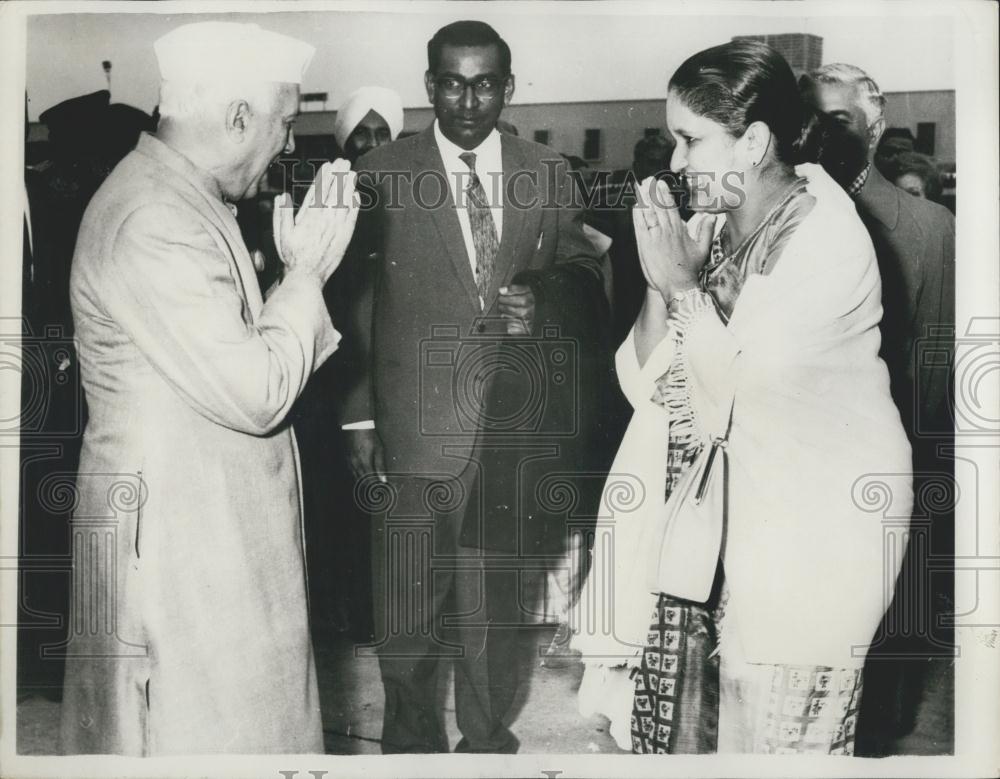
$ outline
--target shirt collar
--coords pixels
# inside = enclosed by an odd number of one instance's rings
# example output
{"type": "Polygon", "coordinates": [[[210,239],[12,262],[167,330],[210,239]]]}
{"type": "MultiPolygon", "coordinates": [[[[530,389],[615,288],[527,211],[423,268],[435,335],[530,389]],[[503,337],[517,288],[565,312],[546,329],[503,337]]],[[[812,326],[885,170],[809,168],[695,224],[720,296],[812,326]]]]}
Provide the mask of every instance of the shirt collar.
{"type": "Polygon", "coordinates": [[[486,162],[493,160],[498,166],[501,159],[501,137],[499,132],[495,127],[490,133],[478,146],[470,150],[463,149],[451,141],[441,132],[438,120],[434,120],[433,128],[436,142],[446,169],[464,171],[468,169],[466,164],[461,160],[460,155],[469,151],[476,153],[478,169],[480,160],[486,162]]]}
{"type": "Polygon", "coordinates": [[[871,170],[871,164],[870,161],[855,179],[847,188],[847,193],[853,198],[857,198],[864,186],[871,170]]]}

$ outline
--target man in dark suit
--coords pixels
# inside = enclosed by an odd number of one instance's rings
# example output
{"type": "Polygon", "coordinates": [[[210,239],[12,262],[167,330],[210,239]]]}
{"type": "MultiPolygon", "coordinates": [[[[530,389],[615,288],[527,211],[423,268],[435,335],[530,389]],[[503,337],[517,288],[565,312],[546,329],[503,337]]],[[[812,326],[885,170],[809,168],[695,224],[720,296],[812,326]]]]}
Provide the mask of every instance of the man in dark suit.
{"type": "Polygon", "coordinates": [[[576,382],[576,374],[557,367],[575,359],[576,346],[539,329],[570,317],[587,322],[607,318],[594,248],[583,234],[580,214],[571,208],[566,164],[548,148],[497,132],[498,118],[515,91],[508,46],[488,24],[464,20],[440,29],[429,43],[425,86],[437,120],[425,132],[368,152],[357,165],[367,184],[346,287],[341,291],[351,311],[343,347],[357,369],[345,395],[342,420],[348,432],[358,499],[374,516],[373,552],[376,640],[386,697],[382,752],[448,752],[436,688],[441,657],[455,659],[455,710],[462,737],[455,751],[514,752],[519,746],[506,721],[518,685],[516,654],[524,575],[518,569],[528,517],[520,516],[518,486],[497,490],[511,472],[545,452],[525,450],[525,437],[536,431],[547,443],[567,415],[547,389],[576,382]],[[540,384],[512,394],[503,382],[516,373],[540,375],[540,384]],[[484,446],[493,433],[498,445],[484,446]]]}
{"type": "MultiPolygon", "coordinates": [[[[951,494],[954,472],[950,376],[955,334],[955,230],[953,214],[939,204],[913,196],[888,182],[873,163],[885,126],[885,100],[875,81],[854,65],[827,64],[802,79],[805,100],[816,110],[825,136],[819,144],[820,161],[853,198],[874,243],[882,279],[882,356],[889,369],[892,393],[913,448],[915,504],[908,547],[893,604],[869,654],[857,749],[860,754],[892,754],[906,750],[905,736],[932,721],[920,712],[952,708],[950,698],[941,706],[930,699],[950,696],[952,637],[943,623],[952,611],[953,508],[951,494]]],[[[950,750],[952,735],[935,726],[927,734],[943,753],[950,750]]]]}

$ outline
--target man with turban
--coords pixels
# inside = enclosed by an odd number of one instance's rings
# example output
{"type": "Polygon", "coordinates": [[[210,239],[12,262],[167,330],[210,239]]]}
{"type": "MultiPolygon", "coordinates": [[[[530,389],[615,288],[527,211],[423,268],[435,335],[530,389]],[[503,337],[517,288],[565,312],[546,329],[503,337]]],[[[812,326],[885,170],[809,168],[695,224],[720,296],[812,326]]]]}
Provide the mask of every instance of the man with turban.
{"type": "Polygon", "coordinates": [[[315,669],[308,628],[298,453],[286,415],[314,370],[332,354],[339,340],[323,301],[322,287],[342,259],[355,219],[353,175],[343,160],[322,167],[307,206],[294,216],[287,195],[275,203],[275,237],[286,273],[265,302],[235,219],[233,202],[256,194],[261,178],[277,155],[294,150],[292,128],[299,106],[299,84],[314,47],[250,24],[203,22],[177,27],[154,44],[162,77],[157,135],[145,135],[94,195],[83,220],[72,267],[71,300],[89,416],[85,433],[73,515],[74,582],[61,727],[63,753],[151,754],[321,752],[323,745],[315,669]]]}
{"type": "Polygon", "coordinates": [[[403,108],[401,100],[397,93],[390,89],[368,85],[353,92],[337,111],[334,126],[334,135],[345,156],[352,164],[367,151],[395,140],[403,128],[403,108]]]}

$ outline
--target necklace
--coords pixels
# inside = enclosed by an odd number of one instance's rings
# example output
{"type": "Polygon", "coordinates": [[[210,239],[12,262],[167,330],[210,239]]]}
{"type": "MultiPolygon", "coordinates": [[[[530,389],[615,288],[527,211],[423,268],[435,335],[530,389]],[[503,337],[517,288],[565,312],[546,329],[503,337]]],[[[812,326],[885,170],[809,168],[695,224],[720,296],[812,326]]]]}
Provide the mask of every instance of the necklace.
{"type": "Polygon", "coordinates": [[[763,229],[773,218],[779,210],[785,206],[806,182],[801,178],[796,178],[785,194],[767,213],[758,223],[751,233],[747,235],[735,250],[727,254],[722,251],[722,242],[723,234],[727,232],[728,223],[723,225],[718,238],[719,254],[718,261],[712,263],[713,267],[727,260],[734,260],[743,250],[763,229]]]}

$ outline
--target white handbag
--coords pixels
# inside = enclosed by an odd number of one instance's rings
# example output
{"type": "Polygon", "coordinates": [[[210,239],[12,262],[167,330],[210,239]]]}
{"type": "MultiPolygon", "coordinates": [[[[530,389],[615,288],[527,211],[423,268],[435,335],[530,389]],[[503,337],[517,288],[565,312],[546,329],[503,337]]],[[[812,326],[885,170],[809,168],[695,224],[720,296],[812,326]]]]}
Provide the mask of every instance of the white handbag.
{"type": "Polygon", "coordinates": [[[652,592],[661,592],[678,598],[700,602],[707,601],[711,593],[720,557],[727,514],[728,486],[728,464],[726,450],[732,418],[733,398],[730,398],[725,418],[671,492],[652,537],[650,582],[652,592]]]}

